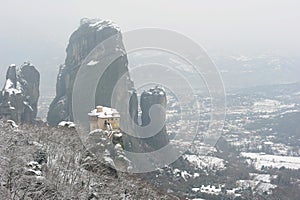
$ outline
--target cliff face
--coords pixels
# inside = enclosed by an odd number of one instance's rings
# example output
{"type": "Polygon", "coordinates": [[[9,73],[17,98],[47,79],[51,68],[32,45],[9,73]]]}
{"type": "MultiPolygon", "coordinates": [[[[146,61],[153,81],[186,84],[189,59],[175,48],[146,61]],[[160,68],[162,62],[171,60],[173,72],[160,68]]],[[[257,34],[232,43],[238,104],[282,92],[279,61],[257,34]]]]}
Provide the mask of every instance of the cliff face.
{"type": "Polygon", "coordinates": [[[0,116],[6,119],[11,119],[18,123],[33,123],[37,115],[37,108],[39,96],[39,90],[40,74],[32,64],[26,62],[19,69],[14,65],[9,66],[6,76],[6,81],[3,89],[0,95],[0,116]]]}
{"type": "MultiPolygon", "coordinates": [[[[94,48],[108,38],[109,38],[120,33],[120,29],[113,23],[109,21],[103,21],[95,19],[89,20],[84,18],[81,22],[80,27],[71,35],[68,46],[66,50],[67,56],[64,65],[61,66],[59,72],[57,79],[56,92],[56,96],[50,106],[47,119],[50,125],[56,125],[63,120],[69,120],[73,121],[72,106],[72,93],[75,77],[83,61],[94,48]]],[[[124,49],[121,37],[116,37],[115,42],[114,51],[118,51],[122,52],[122,56],[117,59],[108,67],[103,76],[99,81],[96,93],[96,104],[111,107],[111,96],[114,86],[122,75],[128,71],[127,65],[128,63],[125,50],[124,49]]]]}

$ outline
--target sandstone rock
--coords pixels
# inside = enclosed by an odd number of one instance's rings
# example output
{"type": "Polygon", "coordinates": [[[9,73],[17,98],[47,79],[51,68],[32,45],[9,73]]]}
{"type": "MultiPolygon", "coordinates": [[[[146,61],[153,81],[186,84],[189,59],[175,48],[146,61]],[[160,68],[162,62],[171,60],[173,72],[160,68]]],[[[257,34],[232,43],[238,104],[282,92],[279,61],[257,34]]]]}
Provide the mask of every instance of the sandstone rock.
{"type": "MultiPolygon", "coordinates": [[[[146,126],[150,123],[153,123],[158,125],[165,122],[166,118],[166,114],[165,109],[166,109],[167,101],[166,93],[163,89],[159,87],[155,87],[143,92],[141,96],[140,105],[142,112],[141,121],[142,119],[142,126],[146,126]],[[155,105],[159,105],[162,109],[156,111],[156,113],[155,118],[154,118],[150,120],[150,108],[155,105]]],[[[160,131],[154,136],[146,139],[145,140],[147,144],[157,150],[168,144],[169,140],[167,135],[166,126],[164,125],[160,131]]]]}
{"type": "MultiPolygon", "coordinates": [[[[112,36],[117,35],[113,45],[108,47],[103,47],[105,52],[108,48],[113,52],[119,52],[121,56],[112,63],[110,65],[104,73],[103,77],[99,80],[96,93],[96,97],[88,97],[91,98],[95,98],[97,105],[111,107],[111,103],[112,93],[115,85],[122,75],[128,71],[127,67],[128,63],[126,53],[123,46],[120,30],[113,22],[94,19],[83,19],[80,23],[80,27],[71,35],[68,46],[66,50],[67,56],[64,65],[61,65],[57,79],[56,92],[56,96],[50,106],[47,118],[48,123],[51,125],[56,125],[61,121],[73,121],[72,104],[72,92],[76,75],[82,63],[88,55],[96,46],[112,36]]],[[[100,54],[104,52],[99,52],[100,54]]]]}
{"type": "MultiPolygon", "coordinates": [[[[64,65],[61,65],[57,79],[56,92],[56,96],[50,106],[47,118],[49,125],[56,125],[63,121],[74,121],[72,107],[72,95],[74,83],[77,74],[82,64],[89,55],[99,44],[103,44],[97,53],[99,57],[116,53],[121,56],[111,63],[102,76],[97,84],[96,94],[95,97],[85,97],[88,98],[95,98],[95,107],[99,105],[109,107],[114,107],[120,112],[121,116],[129,111],[130,115],[133,120],[121,120],[121,126],[128,132],[134,132],[133,123],[138,124],[138,100],[137,95],[133,87],[133,83],[130,79],[129,75],[124,79],[123,75],[128,72],[128,62],[126,52],[123,43],[119,28],[114,23],[107,21],[84,19],[80,22],[80,27],[71,35],[67,49],[66,48],[67,56],[64,65]],[[118,81],[122,78],[125,80],[123,88],[116,88],[121,91],[117,101],[123,104],[129,98],[129,105],[122,105],[115,107],[111,105],[112,94],[118,81]],[[105,46],[102,42],[115,35],[114,41],[105,46]]],[[[158,134],[148,139],[140,139],[137,137],[133,137],[128,134],[124,133],[124,144],[125,148],[129,148],[133,151],[141,152],[141,142],[147,146],[144,149],[160,148],[168,142],[165,125],[158,134]]],[[[142,117],[142,126],[146,126],[149,121],[149,110],[152,105],[158,104],[165,109],[166,105],[166,93],[160,88],[155,88],[142,95],[141,102],[141,107],[143,112],[142,117]]],[[[165,112],[161,112],[154,123],[161,121],[165,121],[165,112]]],[[[94,64],[98,62],[97,60],[91,63],[94,64]]]]}
{"type": "MultiPolygon", "coordinates": [[[[140,104],[142,112],[142,117],[141,115],[142,122],[142,126],[146,126],[147,125],[151,122],[150,119],[150,112],[149,114],[150,108],[154,105],[159,105],[164,109],[166,108],[167,100],[165,90],[159,87],[155,87],[143,92],[141,96],[141,100],[140,104]]],[[[165,111],[161,110],[161,111],[157,116],[159,117],[151,120],[161,121],[165,121],[166,114],[165,111]]],[[[154,122],[152,121],[152,123],[156,123],[154,122]]]]}
{"type": "Polygon", "coordinates": [[[0,116],[7,120],[10,119],[18,123],[33,123],[37,115],[38,106],[39,92],[40,74],[32,64],[26,61],[19,69],[13,64],[9,66],[6,76],[6,81],[3,89],[0,96],[0,116]]]}
{"type": "MultiPolygon", "coordinates": [[[[157,129],[155,126],[159,126],[162,125],[161,129],[154,136],[147,138],[139,138],[138,135],[139,135],[138,131],[134,130],[134,135],[137,135],[137,138],[127,134],[123,137],[125,149],[131,152],[142,153],[160,149],[169,143],[169,140],[166,127],[164,123],[166,118],[166,114],[165,109],[166,109],[167,101],[166,93],[163,89],[159,87],[155,87],[143,92],[140,98],[140,106],[142,113],[140,117],[142,122],[141,126],[144,127],[150,124],[154,124],[155,133],[157,129]],[[155,115],[151,120],[150,115],[150,111],[152,106],[158,106],[162,109],[155,109],[155,115]]],[[[138,109],[139,101],[138,103],[137,93],[133,92],[130,99],[130,113],[132,118],[137,125],[138,123],[138,109]]],[[[152,133],[151,129],[147,128],[147,131],[150,131],[152,133]]]]}

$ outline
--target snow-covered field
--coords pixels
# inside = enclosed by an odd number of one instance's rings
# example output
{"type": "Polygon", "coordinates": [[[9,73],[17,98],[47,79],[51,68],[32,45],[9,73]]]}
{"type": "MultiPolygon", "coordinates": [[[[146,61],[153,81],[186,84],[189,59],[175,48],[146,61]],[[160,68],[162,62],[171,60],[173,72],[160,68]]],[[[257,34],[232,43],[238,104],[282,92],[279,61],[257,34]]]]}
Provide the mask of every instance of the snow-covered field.
{"type": "Polygon", "coordinates": [[[291,169],[300,169],[300,157],[280,156],[264,154],[256,153],[248,153],[242,152],[241,155],[242,157],[249,158],[250,160],[254,165],[256,169],[260,170],[262,167],[262,166],[266,167],[279,168],[283,167],[291,169]]]}
{"type": "Polygon", "coordinates": [[[208,169],[214,171],[221,170],[225,169],[225,161],[222,159],[216,157],[208,156],[189,155],[188,155],[184,155],[183,158],[185,159],[195,166],[196,168],[201,169],[208,169]]]}
{"type": "Polygon", "coordinates": [[[263,100],[255,102],[253,106],[253,111],[256,112],[260,112],[271,113],[275,112],[279,109],[280,103],[279,101],[275,100],[265,99],[267,100],[263,100]]]}
{"type": "Polygon", "coordinates": [[[287,105],[282,103],[282,102],[275,100],[267,99],[262,100],[258,101],[253,104],[252,111],[256,113],[272,113],[276,112],[280,110],[289,109],[291,109],[295,107],[295,104],[289,104],[287,105]]]}

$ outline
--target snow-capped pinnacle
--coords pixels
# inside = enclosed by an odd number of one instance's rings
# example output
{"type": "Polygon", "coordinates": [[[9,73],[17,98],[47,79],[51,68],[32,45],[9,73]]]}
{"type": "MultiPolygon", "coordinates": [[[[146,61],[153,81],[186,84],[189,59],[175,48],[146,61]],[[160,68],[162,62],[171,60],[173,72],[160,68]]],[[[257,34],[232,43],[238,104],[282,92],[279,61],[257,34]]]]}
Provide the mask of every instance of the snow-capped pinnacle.
{"type": "Polygon", "coordinates": [[[91,27],[97,28],[98,32],[99,31],[105,28],[112,28],[117,30],[120,31],[120,27],[114,22],[110,20],[104,20],[97,18],[92,19],[84,18],[80,20],[80,26],[82,26],[88,24],[90,28],[91,27]]]}
{"type": "Polygon", "coordinates": [[[24,65],[29,66],[35,66],[29,61],[25,61],[22,66],[26,66],[24,65]]]}

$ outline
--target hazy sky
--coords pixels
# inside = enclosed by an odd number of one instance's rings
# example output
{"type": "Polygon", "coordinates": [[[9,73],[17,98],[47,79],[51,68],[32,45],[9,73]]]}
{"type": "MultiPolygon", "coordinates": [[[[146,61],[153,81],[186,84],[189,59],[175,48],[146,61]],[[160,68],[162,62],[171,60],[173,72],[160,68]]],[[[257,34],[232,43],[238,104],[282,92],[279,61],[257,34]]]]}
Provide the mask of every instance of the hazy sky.
{"type": "Polygon", "coordinates": [[[66,48],[70,34],[78,27],[80,18],[87,17],[110,19],[116,22],[123,31],[144,27],[158,27],[172,29],[191,37],[210,51],[212,49],[216,50],[255,49],[263,49],[274,48],[291,55],[298,55],[300,44],[300,11],[300,0],[148,0],[47,0],[1,0],[0,15],[1,26],[0,45],[0,73],[5,73],[7,66],[11,63],[21,64],[24,60],[29,60],[36,64],[57,69],[55,65],[63,62],[66,48]]]}

